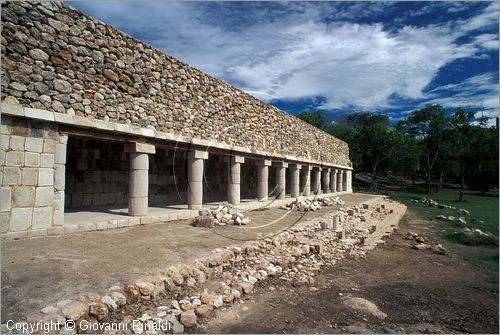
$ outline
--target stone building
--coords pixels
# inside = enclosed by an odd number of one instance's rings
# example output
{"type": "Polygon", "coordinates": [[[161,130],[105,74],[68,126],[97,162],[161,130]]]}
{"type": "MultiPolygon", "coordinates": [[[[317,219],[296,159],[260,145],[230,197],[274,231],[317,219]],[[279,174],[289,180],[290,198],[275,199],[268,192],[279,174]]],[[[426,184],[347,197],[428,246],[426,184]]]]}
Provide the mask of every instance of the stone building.
{"type": "Polygon", "coordinates": [[[18,238],[69,233],[84,230],[98,230],[192,216],[204,203],[227,201],[246,210],[268,199],[281,199],[332,193],[351,192],[351,167],[347,144],[237,89],[60,2],[2,2],[1,69],[1,208],[2,238],[18,238]],[[113,220],[93,219],[81,224],[68,224],[67,214],[88,211],[106,212],[120,207],[128,208],[128,215],[113,220]],[[151,206],[167,207],[186,203],[190,210],[151,215],[151,206]]]}

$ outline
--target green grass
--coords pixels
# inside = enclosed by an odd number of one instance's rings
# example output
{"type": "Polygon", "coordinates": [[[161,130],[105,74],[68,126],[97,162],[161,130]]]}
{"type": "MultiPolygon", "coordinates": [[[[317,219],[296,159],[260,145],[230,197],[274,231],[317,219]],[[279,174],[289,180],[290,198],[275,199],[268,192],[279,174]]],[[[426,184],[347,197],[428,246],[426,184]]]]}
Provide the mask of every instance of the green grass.
{"type": "Polygon", "coordinates": [[[443,243],[453,244],[459,255],[469,262],[482,267],[498,276],[499,251],[498,246],[499,224],[499,203],[498,196],[484,195],[468,192],[464,194],[464,201],[458,203],[458,190],[445,189],[438,193],[427,194],[425,190],[391,191],[386,192],[393,198],[405,204],[423,218],[429,220],[429,225],[440,229],[432,237],[443,241],[443,243]],[[462,215],[451,209],[431,207],[423,203],[417,203],[411,200],[424,198],[430,198],[442,204],[467,209],[471,215],[462,215]],[[488,232],[494,235],[489,237],[474,235],[466,236],[460,232],[466,227],[479,229],[484,232],[488,232]],[[446,216],[463,217],[468,222],[464,225],[457,221],[444,221],[436,219],[436,216],[441,214],[446,216]]]}

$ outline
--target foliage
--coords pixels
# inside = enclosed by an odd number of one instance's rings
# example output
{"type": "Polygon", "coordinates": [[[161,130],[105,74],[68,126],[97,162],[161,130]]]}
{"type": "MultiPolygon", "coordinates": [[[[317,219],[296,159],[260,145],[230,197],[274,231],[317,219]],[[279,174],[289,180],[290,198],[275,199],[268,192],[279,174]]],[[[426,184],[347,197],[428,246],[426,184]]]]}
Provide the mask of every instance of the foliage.
{"type": "Polygon", "coordinates": [[[427,193],[431,193],[431,185],[434,180],[437,192],[452,179],[459,184],[461,192],[458,193],[458,200],[462,202],[466,187],[485,192],[493,185],[498,184],[498,130],[486,126],[485,119],[476,119],[473,112],[460,108],[452,112],[445,110],[441,105],[431,105],[414,111],[394,126],[390,125],[387,116],[369,113],[354,113],[346,116],[344,120],[325,127],[325,131],[349,144],[350,158],[353,163],[354,173],[363,172],[371,174],[370,191],[376,192],[379,178],[388,175],[401,178],[401,188],[405,177],[411,178],[414,189],[417,176],[422,174],[426,182],[427,193]]]}
{"type": "Polygon", "coordinates": [[[326,114],[324,111],[320,110],[315,110],[317,111],[303,111],[298,114],[297,117],[302,120],[320,129],[324,129],[326,127],[327,123],[327,119],[326,114]]]}

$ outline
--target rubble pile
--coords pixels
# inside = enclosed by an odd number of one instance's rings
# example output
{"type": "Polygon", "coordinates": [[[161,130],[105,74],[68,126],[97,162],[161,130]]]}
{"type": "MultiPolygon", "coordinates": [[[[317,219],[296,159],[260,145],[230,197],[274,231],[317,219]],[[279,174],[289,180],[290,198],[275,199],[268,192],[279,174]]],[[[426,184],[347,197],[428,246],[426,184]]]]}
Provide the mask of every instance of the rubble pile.
{"type": "Polygon", "coordinates": [[[239,225],[246,225],[250,223],[251,219],[245,216],[234,208],[229,205],[219,205],[210,209],[203,209],[199,211],[199,215],[193,219],[193,224],[198,227],[213,228],[217,226],[232,225],[230,224],[239,225]]]}
{"type": "Polygon", "coordinates": [[[295,209],[299,211],[315,211],[320,210],[322,206],[326,207],[330,207],[336,205],[343,205],[346,203],[338,197],[328,197],[317,199],[312,199],[314,200],[309,199],[301,200],[297,199],[297,200],[291,203],[281,207],[282,209],[289,210],[293,210],[295,209]]]}
{"type": "MultiPolygon", "coordinates": [[[[145,333],[152,334],[163,332],[154,330],[154,325],[168,322],[171,328],[169,332],[183,333],[185,329],[194,329],[201,319],[209,317],[222,306],[241,301],[242,296],[252,293],[256,285],[272,277],[288,282],[293,286],[314,285],[315,276],[322,266],[335,263],[346,255],[363,258],[368,250],[365,241],[377,228],[377,223],[393,212],[393,208],[385,208],[389,201],[382,204],[374,205],[364,204],[336,210],[314,219],[300,221],[288,230],[256,240],[237,245],[214,249],[202,257],[189,264],[179,264],[168,267],[165,271],[122,287],[113,286],[105,294],[86,294],[74,300],[67,300],[41,310],[43,320],[59,322],[62,326],[66,319],[77,320],[86,319],[95,322],[115,321],[128,323],[135,334],[145,333]],[[139,305],[141,316],[127,314],[125,306],[155,299],[160,303],[139,305]],[[139,319],[139,323],[131,321],[139,319]]],[[[231,215],[231,220],[236,221],[237,213],[231,213],[231,208],[220,206],[212,210],[202,210],[202,216],[218,220],[217,214],[231,215]]]]}
{"type": "Polygon", "coordinates": [[[429,250],[433,253],[444,255],[448,252],[446,248],[440,244],[431,243],[427,241],[421,236],[416,233],[410,231],[407,234],[404,238],[405,239],[415,241],[413,242],[417,242],[411,246],[413,249],[422,250],[429,250]]]}

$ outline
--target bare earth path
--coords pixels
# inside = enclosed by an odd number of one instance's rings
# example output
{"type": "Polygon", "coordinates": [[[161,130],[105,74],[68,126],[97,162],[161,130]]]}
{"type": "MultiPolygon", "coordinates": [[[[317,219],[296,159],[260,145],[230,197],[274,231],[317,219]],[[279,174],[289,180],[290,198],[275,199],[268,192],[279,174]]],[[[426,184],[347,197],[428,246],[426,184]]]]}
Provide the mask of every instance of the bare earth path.
{"type": "Polygon", "coordinates": [[[368,253],[366,259],[345,258],[333,267],[325,268],[317,278],[314,290],[309,287],[292,287],[277,279],[261,288],[244,303],[220,312],[218,317],[208,322],[198,332],[221,333],[393,333],[498,333],[498,293],[493,293],[481,287],[483,283],[497,283],[499,279],[486,274],[483,270],[465,262],[452,252],[450,257],[433,254],[426,250],[411,249],[410,241],[403,239],[408,231],[421,232],[427,229],[424,223],[410,209],[401,222],[400,231],[387,239],[385,244],[368,253]],[[386,319],[379,319],[364,312],[348,309],[341,302],[349,296],[367,299],[377,305],[380,310],[388,315],[386,319]]]}
{"type": "MultiPolygon", "coordinates": [[[[339,207],[335,206],[315,212],[286,211],[276,208],[249,212],[245,214],[253,219],[249,226],[227,226],[214,229],[197,228],[190,225],[190,220],[186,220],[157,224],[104,231],[82,233],[65,236],[47,237],[16,241],[2,241],[1,246],[1,292],[2,320],[25,320],[26,316],[58,301],[74,298],[80,294],[101,292],[113,285],[139,279],[144,275],[164,270],[170,265],[192,260],[215,248],[254,239],[264,234],[270,234],[292,227],[297,221],[313,219],[339,207]]],[[[351,206],[372,198],[374,195],[350,194],[341,196],[346,202],[345,206],[351,206]]]]}

